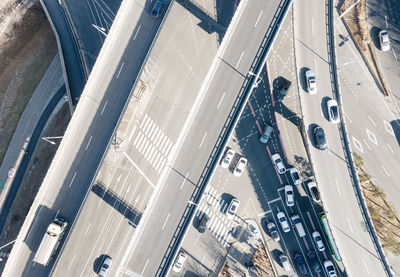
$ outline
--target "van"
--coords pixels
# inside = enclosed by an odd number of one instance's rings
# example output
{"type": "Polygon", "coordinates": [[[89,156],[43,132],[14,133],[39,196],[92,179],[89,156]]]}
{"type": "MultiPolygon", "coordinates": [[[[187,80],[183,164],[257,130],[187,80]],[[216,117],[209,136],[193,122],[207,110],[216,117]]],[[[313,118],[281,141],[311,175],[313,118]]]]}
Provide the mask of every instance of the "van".
{"type": "Polygon", "coordinates": [[[268,142],[269,138],[270,138],[273,131],[273,128],[271,126],[267,125],[264,131],[264,132],[260,138],[260,142],[265,144],[266,143],[268,142]]]}
{"type": "Polygon", "coordinates": [[[302,224],[299,215],[295,214],[294,213],[291,217],[291,220],[296,229],[298,234],[300,237],[304,237],[306,234],[302,224]]]}

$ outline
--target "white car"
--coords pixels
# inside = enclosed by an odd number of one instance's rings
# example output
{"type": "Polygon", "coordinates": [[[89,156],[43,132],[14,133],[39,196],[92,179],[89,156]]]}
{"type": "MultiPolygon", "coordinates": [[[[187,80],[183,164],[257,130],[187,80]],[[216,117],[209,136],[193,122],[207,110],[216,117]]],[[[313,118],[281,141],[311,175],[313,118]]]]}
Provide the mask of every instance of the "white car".
{"type": "Polygon", "coordinates": [[[389,36],[387,30],[381,30],[378,35],[379,37],[380,47],[382,51],[386,51],[390,50],[390,43],[389,36]]]}
{"type": "Polygon", "coordinates": [[[333,99],[331,99],[327,101],[327,108],[329,117],[329,121],[333,124],[336,124],[340,122],[338,105],[337,101],[333,99]]]}
{"type": "Polygon", "coordinates": [[[326,272],[329,277],[337,277],[337,274],[334,266],[332,262],[333,261],[327,260],[325,260],[323,264],[326,272]]]}
{"type": "Polygon", "coordinates": [[[293,181],[294,185],[300,185],[302,184],[302,180],[300,179],[300,175],[297,169],[297,168],[294,167],[289,169],[290,175],[293,181]]]}
{"type": "Polygon", "coordinates": [[[308,91],[310,95],[313,95],[317,93],[317,89],[316,78],[315,72],[312,70],[307,70],[305,74],[306,76],[307,87],[307,91],[308,91]]]}
{"type": "Polygon", "coordinates": [[[312,234],[313,239],[316,245],[318,250],[322,252],[323,251],[325,250],[325,247],[320,234],[318,231],[314,231],[312,234]]]}
{"type": "Polygon", "coordinates": [[[272,159],[277,170],[279,174],[282,174],[286,172],[286,168],[279,154],[278,155],[277,153],[272,155],[272,159]]]}
{"type": "Polygon", "coordinates": [[[182,252],[181,252],[176,259],[176,260],[172,268],[174,272],[178,273],[181,272],[183,266],[187,258],[186,254],[182,252]]]}
{"type": "Polygon", "coordinates": [[[280,241],[280,236],[278,230],[276,226],[273,222],[268,222],[267,224],[267,228],[271,236],[276,242],[280,241]]]}
{"type": "Polygon", "coordinates": [[[98,276],[101,277],[106,277],[108,273],[110,266],[111,268],[112,262],[112,258],[108,256],[107,255],[104,259],[98,272],[98,276]]]}
{"type": "Polygon", "coordinates": [[[232,149],[228,149],[225,154],[221,162],[221,167],[224,168],[228,168],[235,154],[235,151],[232,149]]]}
{"type": "Polygon", "coordinates": [[[284,188],[285,193],[286,205],[289,207],[294,206],[294,194],[293,187],[290,185],[285,185],[284,188]]]}
{"type": "Polygon", "coordinates": [[[226,211],[226,214],[228,219],[233,219],[237,212],[238,208],[240,204],[240,202],[235,198],[233,198],[230,203],[226,211]]]}
{"type": "Polygon", "coordinates": [[[321,197],[319,191],[315,182],[312,181],[307,184],[309,191],[310,194],[313,201],[318,202],[318,203],[321,202],[321,197]]]}
{"type": "Polygon", "coordinates": [[[247,164],[247,159],[243,157],[241,157],[236,164],[233,174],[237,177],[241,176],[241,175],[247,164]]]}
{"type": "Polygon", "coordinates": [[[278,212],[277,215],[278,221],[279,221],[282,228],[282,229],[285,233],[290,232],[290,228],[287,218],[284,213],[285,212],[278,212]]]}

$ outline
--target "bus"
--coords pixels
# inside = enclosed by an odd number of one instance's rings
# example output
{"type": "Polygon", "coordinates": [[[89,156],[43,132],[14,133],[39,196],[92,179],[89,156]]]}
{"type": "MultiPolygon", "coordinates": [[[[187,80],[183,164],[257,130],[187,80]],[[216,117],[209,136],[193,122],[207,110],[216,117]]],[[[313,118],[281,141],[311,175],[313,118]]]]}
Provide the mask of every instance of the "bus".
{"type": "Polygon", "coordinates": [[[321,223],[323,227],[324,232],[326,236],[331,250],[334,256],[337,261],[341,261],[341,258],[338,250],[333,237],[328,221],[324,212],[320,212],[322,213],[319,213],[321,223]]]}

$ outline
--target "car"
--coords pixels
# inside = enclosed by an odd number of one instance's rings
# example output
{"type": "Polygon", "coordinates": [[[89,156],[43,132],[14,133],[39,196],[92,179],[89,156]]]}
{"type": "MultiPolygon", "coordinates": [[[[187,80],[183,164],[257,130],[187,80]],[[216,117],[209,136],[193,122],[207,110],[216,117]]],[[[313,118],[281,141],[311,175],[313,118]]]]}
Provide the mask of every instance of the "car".
{"type": "Polygon", "coordinates": [[[320,234],[318,231],[314,231],[312,234],[313,239],[316,245],[318,250],[322,252],[323,251],[325,250],[325,247],[320,234]]]}
{"type": "Polygon", "coordinates": [[[381,30],[378,35],[380,44],[380,47],[382,51],[386,51],[390,50],[390,43],[389,36],[387,30],[381,30]]]}
{"type": "Polygon", "coordinates": [[[293,187],[290,185],[285,185],[284,188],[286,204],[289,207],[294,206],[294,194],[293,187]]]}
{"type": "Polygon", "coordinates": [[[323,150],[325,150],[327,148],[327,144],[324,131],[320,126],[316,126],[313,131],[317,145],[318,149],[323,150]]]}
{"type": "Polygon", "coordinates": [[[283,253],[279,255],[279,260],[282,266],[286,272],[290,271],[291,269],[291,267],[288,257],[284,254],[283,253]]]}
{"type": "Polygon", "coordinates": [[[98,272],[98,276],[102,277],[106,277],[110,267],[111,267],[112,263],[112,258],[106,255],[100,267],[98,272]]]}
{"type": "Polygon", "coordinates": [[[240,202],[235,198],[233,198],[230,203],[226,211],[226,214],[228,219],[233,219],[237,212],[238,208],[240,204],[240,202]]]}
{"type": "Polygon", "coordinates": [[[180,252],[178,255],[172,268],[173,271],[177,273],[181,272],[182,269],[185,262],[187,258],[187,256],[184,252],[180,252]]]}
{"type": "Polygon", "coordinates": [[[226,152],[221,162],[221,167],[224,168],[228,168],[233,159],[234,155],[235,155],[235,151],[234,150],[229,148],[226,152]]]}
{"type": "Polygon", "coordinates": [[[321,271],[321,267],[316,254],[314,251],[311,250],[307,252],[307,256],[309,260],[311,268],[313,269],[315,273],[320,273],[321,271]]]}
{"type": "Polygon", "coordinates": [[[304,260],[302,255],[298,253],[295,253],[294,255],[294,259],[296,263],[297,267],[302,274],[308,274],[308,271],[304,260]]]}
{"type": "Polygon", "coordinates": [[[327,101],[327,108],[329,119],[329,120],[332,124],[336,124],[340,122],[338,105],[337,101],[333,99],[331,99],[327,101]]]}
{"type": "Polygon", "coordinates": [[[282,174],[286,172],[286,168],[279,154],[277,153],[272,155],[272,159],[274,163],[274,165],[276,168],[279,174],[282,174]]]}
{"type": "Polygon", "coordinates": [[[337,274],[334,266],[332,261],[328,260],[325,260],[323,264],[326,272],[329,277],[337,277],[337,274]]]}
{"type": "Polygon", "coordinates": [[[290,175],[295,186],[296,185],[301,185],[302,183],[302,179],[301,181],[299,173],[297,169],[297,168],[294,167],[289,169],[290,175]]]}
{"type": "Polygon", "coordinates": [[[247,164],[247,159],[243,157],[241,157],[236,164],[236,165],[234,169],[234,173],[233,171],[234,176],[239,177],[242,175],[243,171],[247,164]]]}
{"type": "Polygon", "coordinates": [[[321,197],[319,191],[315,182],[312,181],[307,184],[311,198],[316,202],[319,203],[321,202],[321,197]]]}
{"type": "Polygon", "coordinates": [[[306,76],[307,87],[307,91],[308,91],[310,95],[313,95],[317,93],[317,89],[316,78],[315,72],[312,70],[307,70],[305,74],[306,76]]]}
{"type": "Polygon", "coordinates": [[[258,226],[251,223],[249,224],[249,228],[252,234],[254,234],[255,238],[259,238],[260,236],[260,232],[258,226]]]}
{"type": "Polygon", "coordinates": [[[204,233],[207,227],[207,223],[209,218],[207,215],[208,214],[203,213],[202,217],[201,218],[199,223],[198,230],[200,233],[204,233]]]}
{"type": "Polygon", "coordinates": [[[156,19],[159,17],[161,9],[163,5],[166,1],[167,0],[157,0],[154,5],[151,12],[151,16],[156,19]]]}
{"type": "Polygon", "coordinates": [[[284,233],[290,232],[290,227],[286,216],[283,211],[282,213],[281,211],[277,213],[277,216],[278,220],[280,223],[282,229],[284,233]]]}
{"type": "Polygon", "coordinates": [[[268,142],[269,138],[270,138],[273,131],[273,128],[271,126],[267,125],[265,128],[265,129],[261,137],[260,138],[260,142],[265,144],[266,143],[268,142]]]}
{"type": "Polygon", "coordinates": [[[267,224],[267,228],[270,234],[274,241],[278,242],[279,240],[280,242],[280,236],[278,230],[276,226],[273,222],[268,222],[267,224]]]}

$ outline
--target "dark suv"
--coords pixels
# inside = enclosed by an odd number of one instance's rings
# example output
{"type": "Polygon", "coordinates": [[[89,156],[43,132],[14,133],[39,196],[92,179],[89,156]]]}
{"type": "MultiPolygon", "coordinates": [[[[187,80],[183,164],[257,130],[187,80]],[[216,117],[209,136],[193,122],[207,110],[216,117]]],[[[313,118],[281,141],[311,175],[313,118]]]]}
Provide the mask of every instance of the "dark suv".
{"type": "Polygon", "coordinates": [[[313,131],[317,145],[317,147],[321,150],[325,150],[327,147],[327,145],[324,131],[320,126],[316,126],[313,131]]]}
{"type": "Polygon", "coordinates": [[[306,274],[308,274],[308,271],[304,260],[302,255],[298,253],[294,254],[294,259],[298,268],[301,273],[305,275],[306,274]]]}
{"type": "Polygon", "coordinates": [[[204,233],[207,227],[207,223],[209,218],[208,218],[207,214],[204,213],[201,219],[198,227],[198,231],[201,233],[204,233]]]}

